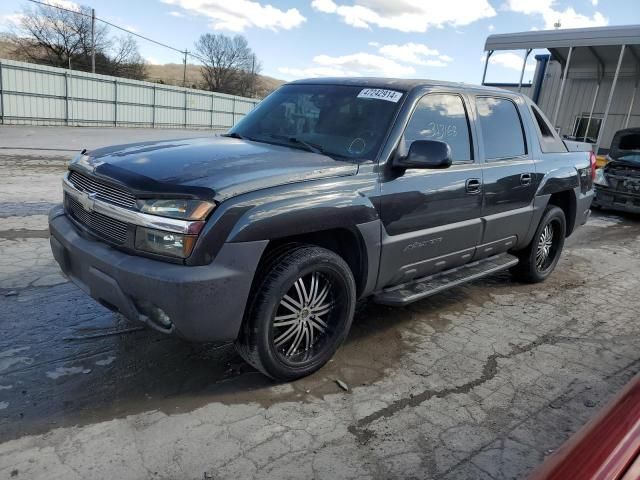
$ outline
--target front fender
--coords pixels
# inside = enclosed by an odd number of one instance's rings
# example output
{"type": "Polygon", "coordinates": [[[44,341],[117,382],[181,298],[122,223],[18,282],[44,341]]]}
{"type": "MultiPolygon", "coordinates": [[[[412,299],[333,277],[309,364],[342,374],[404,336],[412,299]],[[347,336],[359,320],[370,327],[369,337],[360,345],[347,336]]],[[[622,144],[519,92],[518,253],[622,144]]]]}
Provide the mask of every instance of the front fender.
{"type": "Polygon", "coordinates": [[[331,181],[311,182],[287,188],[280,187],[261,192],[259,196],[253,195],[238,204],[236,208],[248,207],[229,233],[228,242],[244,242],[250,239],[270,240],[338,228],[347,228],[352,229],[358,225],[378,220],[378,213],[364,191],[371,183],[363,178],[351,177],[347,179],[331,179],[331,181]]]}

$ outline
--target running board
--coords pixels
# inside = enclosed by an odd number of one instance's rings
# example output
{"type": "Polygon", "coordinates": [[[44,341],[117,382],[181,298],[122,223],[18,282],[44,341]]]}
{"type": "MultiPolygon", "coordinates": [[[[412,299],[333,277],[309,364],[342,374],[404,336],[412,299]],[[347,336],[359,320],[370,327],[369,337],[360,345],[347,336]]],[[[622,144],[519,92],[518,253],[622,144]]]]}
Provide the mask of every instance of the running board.
{"type": "Polygon", "coordinates": [[[472,281],[515,266],[519,262],[518,258],[510,254],[505,253],[477,261],[449,270],[400,285],[383,290],[373,297],[374,302],[386,305],[401,306],[427,297],[456,286],[472,281]]]}

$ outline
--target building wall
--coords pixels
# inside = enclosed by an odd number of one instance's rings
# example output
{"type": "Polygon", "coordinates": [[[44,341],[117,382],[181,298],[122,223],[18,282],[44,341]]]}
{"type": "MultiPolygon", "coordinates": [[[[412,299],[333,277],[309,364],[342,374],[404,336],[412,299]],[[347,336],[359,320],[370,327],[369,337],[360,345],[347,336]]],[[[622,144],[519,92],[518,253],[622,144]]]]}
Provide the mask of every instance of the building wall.
{"type": "Polygon", "coordinates": [[[255,107],[259,100],[211,92],[177,87],[89,73],[0,59],[0,124],[7,124],[91,126],[137,126],[144,127],[228,129],[255,107]]]}
{"type": "MultiPolygon", "coordinates": [[[[598,82],[596,71],[570,69],[565,85],[563,97],[556,125],[561,135],[572,135],[577,116],[588,116],[598,82]]],[[[608,148],[615,132],[624,126],[637,78],[637,74],[633,71],[621,71],[619,76],[607,121],[605,125],[601,143],[601,148],[608,148]]],[[[561,71],[560,64],[555,61],[550,61],[543,81],[538,105],[552,121],[561,83],[561,71]]],[[[593,113],[593,118],[602,118],[605,110],[613,79],[614,71],[607,71],[603,77],[593,113]]],[[[634,104],[629,121],[629,127],[640,127],[640,92],[638,92],[634,104]]]]}

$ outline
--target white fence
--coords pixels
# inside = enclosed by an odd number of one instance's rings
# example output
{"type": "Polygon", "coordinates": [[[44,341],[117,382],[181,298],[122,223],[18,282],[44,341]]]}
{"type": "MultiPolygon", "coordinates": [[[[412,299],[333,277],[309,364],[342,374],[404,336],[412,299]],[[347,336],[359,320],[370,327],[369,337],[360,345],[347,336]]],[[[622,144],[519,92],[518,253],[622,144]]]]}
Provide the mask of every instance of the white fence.
{"type": "Polygon", "coordinates": [[[7,124],[91,126],[132,126],[147,127],[228,129],[255,107],[259,100],[223,94],[108,76],[0,59],[0,124],[7,124]]]}

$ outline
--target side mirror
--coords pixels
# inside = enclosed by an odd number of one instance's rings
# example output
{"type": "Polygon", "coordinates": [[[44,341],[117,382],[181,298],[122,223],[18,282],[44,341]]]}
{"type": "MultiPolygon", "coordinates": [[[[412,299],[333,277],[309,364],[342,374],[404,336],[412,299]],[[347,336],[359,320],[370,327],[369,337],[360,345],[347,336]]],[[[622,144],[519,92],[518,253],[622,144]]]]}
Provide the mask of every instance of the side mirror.
{"type": "Polygon", "coordinates": [[[411,143],[408,154],[406,156],[395,159],[393,165],[400,168],[441,169],[450,167],[452,163],[452,155],[450,146],[445,142],[433,140],[416,140],[411,143]]]}

